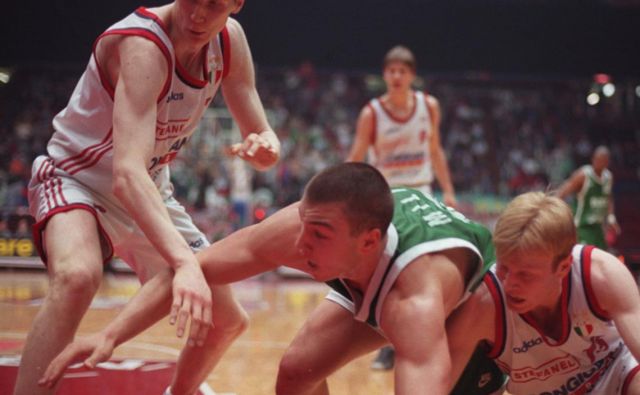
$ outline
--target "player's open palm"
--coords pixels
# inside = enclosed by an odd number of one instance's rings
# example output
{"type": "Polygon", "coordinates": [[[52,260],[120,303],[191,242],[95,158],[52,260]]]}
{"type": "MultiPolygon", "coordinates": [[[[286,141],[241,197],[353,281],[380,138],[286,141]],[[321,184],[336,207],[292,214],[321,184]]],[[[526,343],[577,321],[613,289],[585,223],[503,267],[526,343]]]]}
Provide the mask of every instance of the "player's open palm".
{"type": "Polygon", "coordinates": [[[108,360],[113,353],[114,343],[99,332],[88,337],[79,338],[68,344],[62,352],[50,363],[42,377],[38,383],[42,387],[53,388],[63,375],[65,370],[71,365],[82,361],[87,368],[93,369],[100,362],[108,360]]]}
{"type": "Polygon", "coordinates": [[[189,317],[191,317],[191,323],[189,336],[188,340],[190,345],[202,345],[209,329],[212,325],[212,298],[210,289],[199,266],[195,265],[183,265],[176,270],[173,282],[173,302],[170,317],[170,324],[177,324],[176,332],[178,337],[183,337],[189,317]]]}

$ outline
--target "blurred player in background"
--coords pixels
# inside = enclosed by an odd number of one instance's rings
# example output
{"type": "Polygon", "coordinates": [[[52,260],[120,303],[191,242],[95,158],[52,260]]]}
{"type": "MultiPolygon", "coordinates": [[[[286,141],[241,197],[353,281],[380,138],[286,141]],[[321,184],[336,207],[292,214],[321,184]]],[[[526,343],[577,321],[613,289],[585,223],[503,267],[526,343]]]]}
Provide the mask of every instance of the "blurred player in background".
{"type": "Polygon", "coordinates": [[[576,204],[574,214],[574,221],[577,228],[579,242],[593,245],[606,251],[608,247],[605,237],[605,228],[611,228],[616,234],[620,234],[621,230],[615,215],[612,191],[613,183],[613,176],[608,168],[610,156],[609,148],[599,145],[594,151],[590,165],[585,165],[575,171],[569,179],[562,184],[557,193],[560,198],[565,198],[570,195],[576,194],[576,204]]]}

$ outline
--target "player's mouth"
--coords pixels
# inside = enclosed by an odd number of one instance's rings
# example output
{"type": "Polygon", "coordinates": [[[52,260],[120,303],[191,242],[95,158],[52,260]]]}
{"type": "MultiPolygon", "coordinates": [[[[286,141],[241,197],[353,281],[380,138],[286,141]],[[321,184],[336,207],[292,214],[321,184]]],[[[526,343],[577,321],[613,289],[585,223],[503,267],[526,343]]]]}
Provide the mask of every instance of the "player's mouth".
{"type": "Polygon", "coordinates": [[[188,29],[189,33],[197,37],[204,37],[206,34],[206,32],[202,31],[198,31],[190,29],[188,29]]]}
{"type": "Polygon", "coordinates": [[[518,307],[522,305],[526,300],[522,298],[514,297],[516,296],[506,295],[507,304],[508,304],[511,306],[518,307]]]}

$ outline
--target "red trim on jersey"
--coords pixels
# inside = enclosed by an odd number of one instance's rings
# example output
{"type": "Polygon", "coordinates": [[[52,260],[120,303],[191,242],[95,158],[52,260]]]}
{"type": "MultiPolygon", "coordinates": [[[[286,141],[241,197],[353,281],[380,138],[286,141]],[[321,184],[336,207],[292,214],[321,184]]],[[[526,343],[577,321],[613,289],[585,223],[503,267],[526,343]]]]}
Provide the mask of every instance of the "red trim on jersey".
{"type": "Polygon", "coordinates": [[[602,308],[598,302],[592,287],[591,274],[591,266],[592,262],[591,257],[594,246],[584,246],[581,252],[581,260],[584,290],[589,307],[594,315],[602,321],[610,321],[611,319],[610,315],[606,310],[602,308]]]}
{"type": "Polygon", "coordinates": [[[568,340],[570,333],[570,326],[568,308],[571,291],[571,270],[563,279],[561,299],[561,320],[562,330],[560,339],[554,344],[550,343],[547,336],[545,334],[540,328],[530,313],[520,315],[522,319],[536,330],[547,345],[551,347],[556,347],[564,344],[568,340]]]}
{"type": "Polygon", "coordinates": [[[62,188],[62,181],[60,177],[56,177],[53,179],[57,182],[58,192],[58,193],[61,199],[63,205],[68,205],[68,203],[64,195],[62,188]]]}
{"type": "Polygon", "coordinates": [[[373,114],[373,132],[371,136],[370,144],[374,146],[377,139],[377,113],[371,101],[366,105],[369,107],[373,114]]]}
{"type": "MultiPolygon", "coordinates": [[[[207,86],[208,82],[205,75],[204,79],[199,79],[192,76],[189,73],[181,64],[177,58],[176,58],[175,62],[176,66],[176,72],[179,78],[180,78],[187,84],[197,89],[201,89],[207,86]]],[[[205,64],[207,61],[207,56],[208,52],[206,46],[205,49],[202,53],[203,61],[205,64]]],[[[203,68],[203,74],[206,72],[203,68]]]]}
{"type": "Polygon", "coordinates": [[[91,167],[97,163],[105,154],[113,148],[113,142],[111,141],[108,145],[104,147],[99,150],[94,151],[91,156],[97,153],[97,154],[93,159],[88,162],[84,164],[80,164],[80,166],[74,169],[69,171],[69,174],[73,175],[84,169],[91,167]]]}
{"type": "Polygon", "coordinates": [[[169,35],[169,30],[162,20],[155,14],[150,11],[144,7],[140,6],[142,7],[137,8],[135,12],[136,13],[141,14],[138,16],[146,17],[151,19],[155,21],[161,28],[168,37],[169,35]]]}
{"type": "Polygon", "coordinates": [[[633,379],[640,371],[640,365],[638,365],[632,369],[627,375],[624,381],[621,392],[621,395],[627,395],[630,384],[633,379]]]}
{"type": "Polygon", "coordinates": [[[231,67],[231,63],[230,59],[231,55],[231,47],[229,34],[226,25],[221,32],[221,37],[223,61],[223,71],[222,78],[225,78],[229,73],[231,67]]]}
{"type": "Polygon", "coordinates": [[[64,195],[62,188],[62,179],[56,175],[54,178],[55,166],[52,159],[47,158],[40,165],[36,173],[36,180],[42,184],[43,191],[48,209],[50,210],[54,207],[65,205],[69,205],[64,195]],[[58,198],[59,196],[60,204],[58,202],[58,198]]]}
{"type": "Polygon", "coordinates": [[[86,148],[78,154],[72,157],[65,159],[57,166],[64,171],[68,171],[75,167],[82,166],[89,161],[91,161],[95,154],[102,149],[112,144],[112,130],[111,128],[107,134],[100,143],[95,144],[86,148]]]}
{"type": "Polygon", "coordinates": [[[506,327],[505,306],[502,294],[499,289],[497,280],[491,272],[484,275],[483,281],[487,287],[494,302],[495,309],[494,320],[495,324],[494,325],[495,335],[493,345],[487,354],[488,357],[494,359],[501,355],[504,349],[506,340],[506,327]]]}
{"type": "Polygon", "coordinates": [[[412,119],[416,112],[418,104],[417,95],[415,91],[413,92],[414,98],[414,103],[413,108],[408,116],[404,119],[396,116],[386,107],[383,101],[379,99],[379,100],[381,107],[386,114],[394,121],[398,123],[405,123],[412,119]]]}
{"type": "Polygon", "coordinates": [[[169,91],[172,73],[172,67],[171,54],[169,50],[162,40],[152,31],[141,28],[127,28],[125,29],[117,29],[109,30],[101,34],[95,41],[93,51],[101,81],[104,87],[109,93],[112,99],[114,98],[114,89],[108,82],[108,80],[99,65],[95,51],[99,40],[106,36],[111,35],[136,36],[145,38],[155,43],[163,54],[167,62],[168,70],[167,77],[161,92],[158,97],[157,102],[158,104],[162,101],[169,91]]]}
{"type": "Polygon", "coordinates": [[[101,224],[97,214],[94,208],[86,204],[80,203],[76,203],[68,205],[62,207],[58,207],[48,212],[45,217],[33,225],[32,230],[33,240],[39,255],[45,266],[49,263],[44,249],[42,236],[47,224],[51,218],[57,214],[71,211],[76,209],[80,209],[88,211],[95,217],[100,233],[103,235],[109,244],[110,250],[109,255],[104,259],[103,264],[105,264],[109,262],[113,256],[114,251],[112,242],[109,236],[105,231],[101,224]]]}

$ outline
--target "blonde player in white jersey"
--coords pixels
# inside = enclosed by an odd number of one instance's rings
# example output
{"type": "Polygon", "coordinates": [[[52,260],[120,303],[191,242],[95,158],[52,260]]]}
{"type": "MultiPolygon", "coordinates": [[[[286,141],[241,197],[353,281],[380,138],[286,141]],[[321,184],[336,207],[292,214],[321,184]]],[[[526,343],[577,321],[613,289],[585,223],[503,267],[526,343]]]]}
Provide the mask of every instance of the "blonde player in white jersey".
{"type": "MultiPolygon", "coordinates": [[[[227,104],[245,139],[230,150],[260,170],[273,166],[279,156],[279,142],[269,125],[255,87],[254,70],[249,48],[242,27],[229,16],[240,11],[245,0],[177,0],[170,4],[150,9],[140,8],[105,31],[95,42],[90,60],[67,105],[53,120],[55,132],[47,147],[47,154],[35,159],[29,191],[30,209],[36,220],[34,236],[51,278],[50,288],[26,341],[15,389],[15,395],[49,394],[54,391],[36,385],[44,368],[71,340],[100,283],[104,263],[115,253],[133,267],[143,283],[167,265],[175,270],[172,307],[182,325],[191,317],[191,332],[216,323],[206,340],[207,347],[186,347],[178,363],[177,374],[171,385],[174,394],[192,394],[225,349],[246,325],[246,315],[225,286],[216,287],[214,300],[193,252],[208,246],[207,241],[172,195],[168,165],[193,132],[207,106],[221,86],[227,104]]],[[[193,336],[201,344],[205,342],[204,334],[193,336]]]]}
{"type": "MultiPolygon", "coordinates": [[[[404,46],[395,46],[386,53],[383,62],[383,77],[388,91],[380,97],[372,99],[361,111],[357,122],[356,133],[347,161],[364,161],[369,152],[369,162],[378,168],[392,187],[407,186],[418,190],[427,195],[432,195],[431,185],[435,174],[442,190],[444,203],[451,207],[456,207],[456,200],[445,153],[441,145],[439,128],[441,117],[439,102],[435,97],[412,89],[412,85],[416,77],[416,61],[412,52],[404,46]]],[[[380,352],[372,364],[372,368],[386,370],[393,368],[394,354],[391,348],[385,347],[380,352]]]]}
{"type": "Polygon", "coordinates": [[[509,204],[497,222],[494,236],[497,258],[496,272],[487,274],[483,285],[449,320],[447,324],[454,374],[459,374],[478,343],[485,344],[488,354],[510,378],[507,389],[513,395],[558,394],[640,395],[640,297],[637,286],[631,274],[619,260],[605,251],[586,245],[576,245],[576,231],[571,210],[561,199],[538,192],[531,192],[520,196],[509,204]]]}

